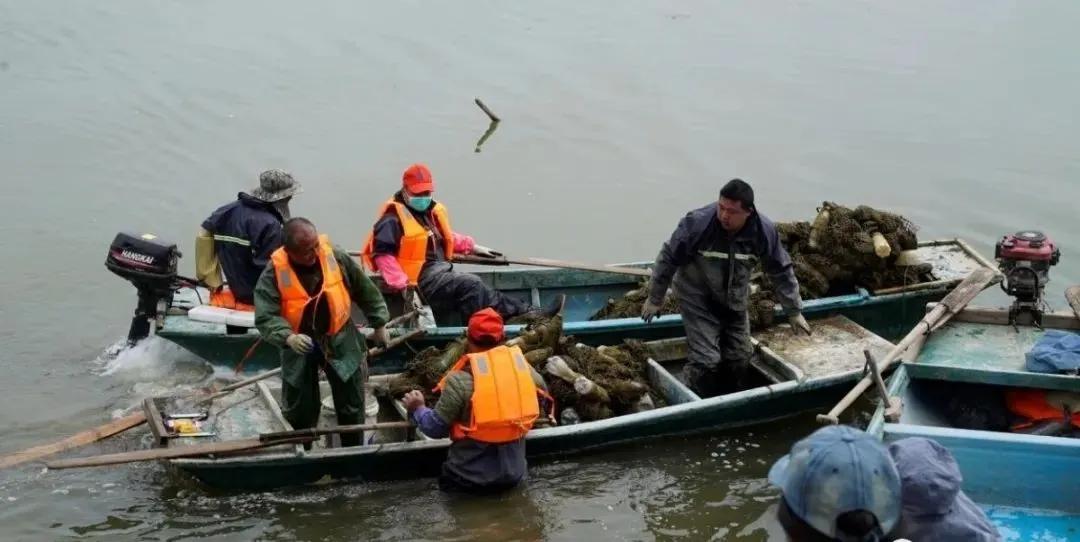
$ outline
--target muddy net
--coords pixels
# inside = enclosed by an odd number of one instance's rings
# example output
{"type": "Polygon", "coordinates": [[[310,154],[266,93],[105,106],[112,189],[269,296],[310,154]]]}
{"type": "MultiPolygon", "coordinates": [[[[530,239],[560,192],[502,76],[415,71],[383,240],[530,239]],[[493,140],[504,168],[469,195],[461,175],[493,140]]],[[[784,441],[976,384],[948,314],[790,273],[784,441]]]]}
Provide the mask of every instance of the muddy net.
{"type": "MultiPolygon", "coordinates": [[[[930,264],[900,265],[910,263],[899,255],[918,247],[917,228],[903,216],[865,206],[850,208],[825,201],[812,221],[776,223],[781,243],[791,256],[802,299],[807,300],[854,292],[859,287],[874,290],[912,285],[932,280],[930,264]]],[[[748,310],[752,329],[764,329],[774,324],[776,300],[771,282],[760,266],[752,273],[752,284],[748,310]]],[[[619,299],[612,299],[589,319],[598,320],[639,316],[648,292],[648,281],[643,281],[639,286],[619,299]]],[[[662,306],[661,314],[678,314],[678,301],[669,289],[662,306]]]]}
{"type": "MultiPolygon", "coordinates": [[[[662,396],[651,388],[648,373],[649,349],[642,341],[627,340],[621,345],[596,348],[579,343],[571,336],[562,336],[562,317],[534,319],[518,336],[505,344],[520,346],[530,364],[543,378],[555,402],[556,418],[561,425],[607,418],[651,409],[664,404],[662,396]]],[[[390,394],[395,400],[411,390],[422,390],[429,405],[435,404],[439,395],[432,390],[455,362],[465,353],[466,343],[464,336],[441,348],[431,347],[421,351],[406,364],[405,371],[393,379],[387,387],[390,394]]]]}

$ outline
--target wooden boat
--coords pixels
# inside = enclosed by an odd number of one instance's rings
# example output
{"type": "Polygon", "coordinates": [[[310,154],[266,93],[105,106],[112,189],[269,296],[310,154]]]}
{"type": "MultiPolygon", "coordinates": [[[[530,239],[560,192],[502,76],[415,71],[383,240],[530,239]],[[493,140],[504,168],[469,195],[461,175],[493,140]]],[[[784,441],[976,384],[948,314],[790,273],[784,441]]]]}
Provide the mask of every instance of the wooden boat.
{"type": "MultiPolygon", "coordinates": [[[[1072,476],[1080,467],[1080,439],[1010,432],[998,422],[973,424],[977,419],[994,420],[994,409],[1004,409],[1003,391],[1012,388],[1032,388],[1080,393],[1080,377],[1026,372],[1024,355],[1044,332],[1031,326],[1009,326],[1007,310],[972,309],[959,312],[950,322],[930,336],[913,363],[905,363],[890,377],[888,393],[903,400],[903,412],[897,423],[888,422],[879,407],[867,430],[887,442],[914,436],[932,438],[952,451],[962,470],[964,491],[986,511],[1006,540],[1077,540],[1080,529],[1080,488],[1072,476]]],[[[1052,313],[1044,316],[1045,327],[1080,331],[1080,322],[1071,313],[1052,313]]]]}
{"type": "MultiPolygon", "coordinates": [[[[564,332],[589,345],[618,344],[625,338],[652,340],[683,336],[681,315],[665,315],[647,324],[638,318],[629,318],[589,321],[610,299],[617,299],[638,286],[639,278],[622,274],[562,269],[487,269],[475,271],[488,285],[508,295],[540,305],[548,302],[560,293],[567,296],[564,312],[564,332]]],[[[993,265],[960,239],[924,242],[917,251],[920,259],[933,265],[932,281],[872,292],[863,289],[805,302],[805,313],[809,317],[839,312],[887,337],[903,334],[922,316],[925,303],[938,300],[974,268],[993,265]]],[[[254,346],[244,363],[245,371],[264,370],[278,365],[277,349],[265,343],[256,344],[259,334],[253,329],[230,335],[224,324],[201,322],[188,318],[186,311],[202,302],[192,290],[182,290],[177,296],[157,335],[177,344],[216,365],[235,367],[254,346]]],[[[442,345],[465,332],[459,317],[438,315],[437,327],[430,328],[424,337],[409,342],[414,349],[442,345]]],[[[372,367],[372,374],[400,372],[407,348],[380,358],[372,367]]],[[[398,296],[388,296],[387,301],[393,315],[401,314],[404,305],[398,296]]],[[[515,336],[523,326],[511,325],[506,328],[509,336],[515,336]]],[[[628,265],[647,268],[651,261],[628,265]]]]}
{"type": "MultiPolygon", "coordinates": [[[[567,456],[647,438],[710,431],[765,422],[823,406],[840,397],[861,374],[864,348],[881,355],[892,347],[889,342],[840,314],[816,319],[814,336],[794,336],[787,326],[779,326],[756,336],[751,388],[701,400],[676,377],[687,353],[685,338],[650,341],[649,375],[653,389],[662,395],[667,405],[653,410],[572,425],[534,429],[527,437],[527,450],[531,460],[567,456]]],[[[349,448],[328,447],[320,441],[308,452],[299,445],[282,445],[235,457],[173,459],[170,463],[209,485],[226,488],[254,489],[310,483],[325,479],[384,480],[437,475],[449,444],[448,439],[429,439],[409,429],[365,433],[366,445],[349,448]]],[[[177,447],[216,441],[235,441],[270,432],[291,430],[288,423],[281,417],[274,385],[261,382],[256,388],[242,390],[215,402],[202,429],[216,434],[207,438],[162,438],[164,446],[177,447]]],[[[378,416],[368,421],[402,421],[404,413],[399,403],[382,396],[378,416]]],[[[169,399],[157,398],[150,417],[152,426],[171,410],[185,410],[184,405],[171,405],[169,399]]],[[[372,377],[373,394],[388,377],[372,377]]],[[[325,412],[320,425],[333,426],[332,416],[325,412]]]]}

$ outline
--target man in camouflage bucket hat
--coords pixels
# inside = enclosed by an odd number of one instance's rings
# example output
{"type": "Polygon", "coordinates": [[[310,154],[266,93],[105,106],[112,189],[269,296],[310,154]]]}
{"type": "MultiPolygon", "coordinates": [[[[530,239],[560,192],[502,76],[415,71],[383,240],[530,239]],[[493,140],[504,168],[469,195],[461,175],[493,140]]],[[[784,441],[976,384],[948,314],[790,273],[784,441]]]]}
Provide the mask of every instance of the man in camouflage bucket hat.
{"type": "Polygon", "coordinates": [[[261,201],[268,203],[275,203],[283,200],[287,200],[297,194],[302,192],[302,186],[294,180],[291,174],[279,169],[270,169],[260,174],[258,187],[248,193],[253,197],[261,201]]]}
{"type": "MultiPolygon", "coordinates": [[[[293,196],[302,192],[302,188],[289,173],[279,169],[271,169],[260,173],[258,186],[250,191],[238,193],[237,200],[218,208],[204,221],[196,240],[196,278],[211,289],[210,305],[239,310],[253,310],[253,291],[258,278],[268,262],[271,253],[283,244],[281,224],[290,217],[289,204],[293,196]]],[[[238,332],[247,330],[229,330],[238,332]]]]}

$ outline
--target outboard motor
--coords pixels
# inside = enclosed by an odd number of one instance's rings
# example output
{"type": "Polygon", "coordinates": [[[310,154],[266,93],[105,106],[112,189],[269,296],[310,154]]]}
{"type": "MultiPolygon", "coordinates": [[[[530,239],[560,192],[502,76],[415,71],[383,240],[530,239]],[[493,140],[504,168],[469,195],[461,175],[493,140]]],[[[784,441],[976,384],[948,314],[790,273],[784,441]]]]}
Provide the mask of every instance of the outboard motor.
{"type": "Polygon", "coordinates": [[[1004,274],[1004,279],[1001,283],[1001,289],[1015,300],[1009,311],[1009,323],[1015,327],[1017,316],[1022,312],[1030,313],[1035,326],[1042,328],[1043,291],[1049,280],[1049,269],[1059,262],[1060,252],[1052,241],[1042,232],[1031,230],[1025,230],[1004,236],[995,246],[995,258],[999,263],[999,268],[1004,274]]]}
{"type": "Polygon", "coordinates": [[[119,233],[113,240],[104,264],[109,270],[132,283],[138,291],[138,301],[129,330],[128,343],[132,345],[150,334],[151,321],[155,322],[157,330],[162,326],[165,313],[172,301],[173,293],[180,286],[176,267],[181,254],[174,243],[164,241],[151,234],[136,235],[127,233],[119,233]]]}

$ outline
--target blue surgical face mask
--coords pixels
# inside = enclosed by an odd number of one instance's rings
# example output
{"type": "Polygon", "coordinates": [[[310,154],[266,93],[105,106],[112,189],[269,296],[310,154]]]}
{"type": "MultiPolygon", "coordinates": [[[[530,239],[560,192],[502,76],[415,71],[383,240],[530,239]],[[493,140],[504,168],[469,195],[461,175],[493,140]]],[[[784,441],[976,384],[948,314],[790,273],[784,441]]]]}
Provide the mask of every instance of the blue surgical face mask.
{"type": "Polygon", "coordinates": [[[427,211],[430,207],[432,203],[432,197],[430,196],[406,196],[405,199],[407,205],[414,210],[421,212],[427,211]]]}

